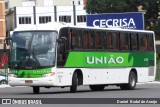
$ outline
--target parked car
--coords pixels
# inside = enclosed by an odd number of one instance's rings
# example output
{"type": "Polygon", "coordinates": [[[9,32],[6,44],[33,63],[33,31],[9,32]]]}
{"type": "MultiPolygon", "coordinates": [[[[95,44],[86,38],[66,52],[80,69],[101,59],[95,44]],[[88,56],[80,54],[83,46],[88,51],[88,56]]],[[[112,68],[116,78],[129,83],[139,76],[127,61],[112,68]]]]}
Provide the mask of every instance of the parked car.
{"type": "Polygon", "coordinates": [[[7,84],[6,76],[5,72],[0,71],[0,85],[3,84],[7,84]]]}

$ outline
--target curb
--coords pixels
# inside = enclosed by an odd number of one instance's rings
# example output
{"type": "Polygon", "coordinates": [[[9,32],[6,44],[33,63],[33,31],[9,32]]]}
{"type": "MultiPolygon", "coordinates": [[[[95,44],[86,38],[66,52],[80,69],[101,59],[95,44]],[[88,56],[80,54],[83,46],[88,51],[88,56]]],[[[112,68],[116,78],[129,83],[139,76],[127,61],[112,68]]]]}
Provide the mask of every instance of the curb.
{"type": "Polygon", "coordinates": [[[160,81],[153,81],[151,82],[139,83],[136,84],[160,84],[160,81]]]}

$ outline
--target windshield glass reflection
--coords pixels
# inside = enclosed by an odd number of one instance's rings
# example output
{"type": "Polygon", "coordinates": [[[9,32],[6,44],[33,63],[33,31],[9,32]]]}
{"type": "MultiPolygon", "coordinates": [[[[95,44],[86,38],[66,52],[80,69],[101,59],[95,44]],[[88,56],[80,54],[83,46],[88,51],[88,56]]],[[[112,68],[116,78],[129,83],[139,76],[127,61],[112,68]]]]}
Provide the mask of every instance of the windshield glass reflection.
{"type": "Polygon", "coordinates": [[[26,31],[28,32],[15,32],[12,37],[11,53],[11,56],[9,64],[10,67],[24,68],[28,69],[44,67],[54,66],[55,56],[55,47],[57,34],[56,32],[46,31],[32,32],[26,31]]]}

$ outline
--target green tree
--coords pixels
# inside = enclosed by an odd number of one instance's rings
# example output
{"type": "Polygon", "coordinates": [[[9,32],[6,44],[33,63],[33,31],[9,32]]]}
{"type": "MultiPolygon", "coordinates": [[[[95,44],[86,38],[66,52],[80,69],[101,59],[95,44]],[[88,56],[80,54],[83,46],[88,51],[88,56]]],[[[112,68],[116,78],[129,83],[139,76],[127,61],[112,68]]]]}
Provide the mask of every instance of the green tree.
{"type": "Polygon", "coordinates": [[[91,14],[98,13],[108,13],[123,12],[127,12],[129,10],[129,6],[126,2],[126,0],[88,0],[86,5],[86,9],[87,13],[91,14]]]}
{"type": "Polygon", "coordinates": [[[156,38],[156,39],[160,39],[160,13],[159,15],[160,11],[160,0],[143,0],[142,4],[141,5],[143,6],[143,10],[145,10],[144,19],[145,17],[145,29],[149,30],[153,30],[155,32],[156,38]]]}

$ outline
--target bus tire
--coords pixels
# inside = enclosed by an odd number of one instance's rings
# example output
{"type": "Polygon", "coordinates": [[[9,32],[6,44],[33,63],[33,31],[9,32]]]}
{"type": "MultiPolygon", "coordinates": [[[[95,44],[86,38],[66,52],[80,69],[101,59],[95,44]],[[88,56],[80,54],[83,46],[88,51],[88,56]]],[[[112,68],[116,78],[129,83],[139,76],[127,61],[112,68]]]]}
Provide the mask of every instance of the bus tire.
{"type": "Polygon", "coordinates": [[[39,94],[40,91],[40,87],[36,86],[34,86],[33,89],[33,93],[35,94],[39,94]]]}
{"type": "Polygon", "coordinates": [[[72,86],[70,88],[70,92],[75,93],[77,92],[78,80],[77,76],[77,72],[74,72],[72,79],[72,86]]]}
{"type": "Polygon", "coordinates": [[[136,86],[137,78],[136,74],[134,72],[130,72],[129,76],[129,80],[128,84],[124,84],[120,85],[120,88],[123,90],[134,90],[136,86]]]}
{"type": "Polygon", "coordinates": [[[90,89],[93,91],[100,91],[104,90],[105,86],[103,85],[89,85],[90,89]]]}

